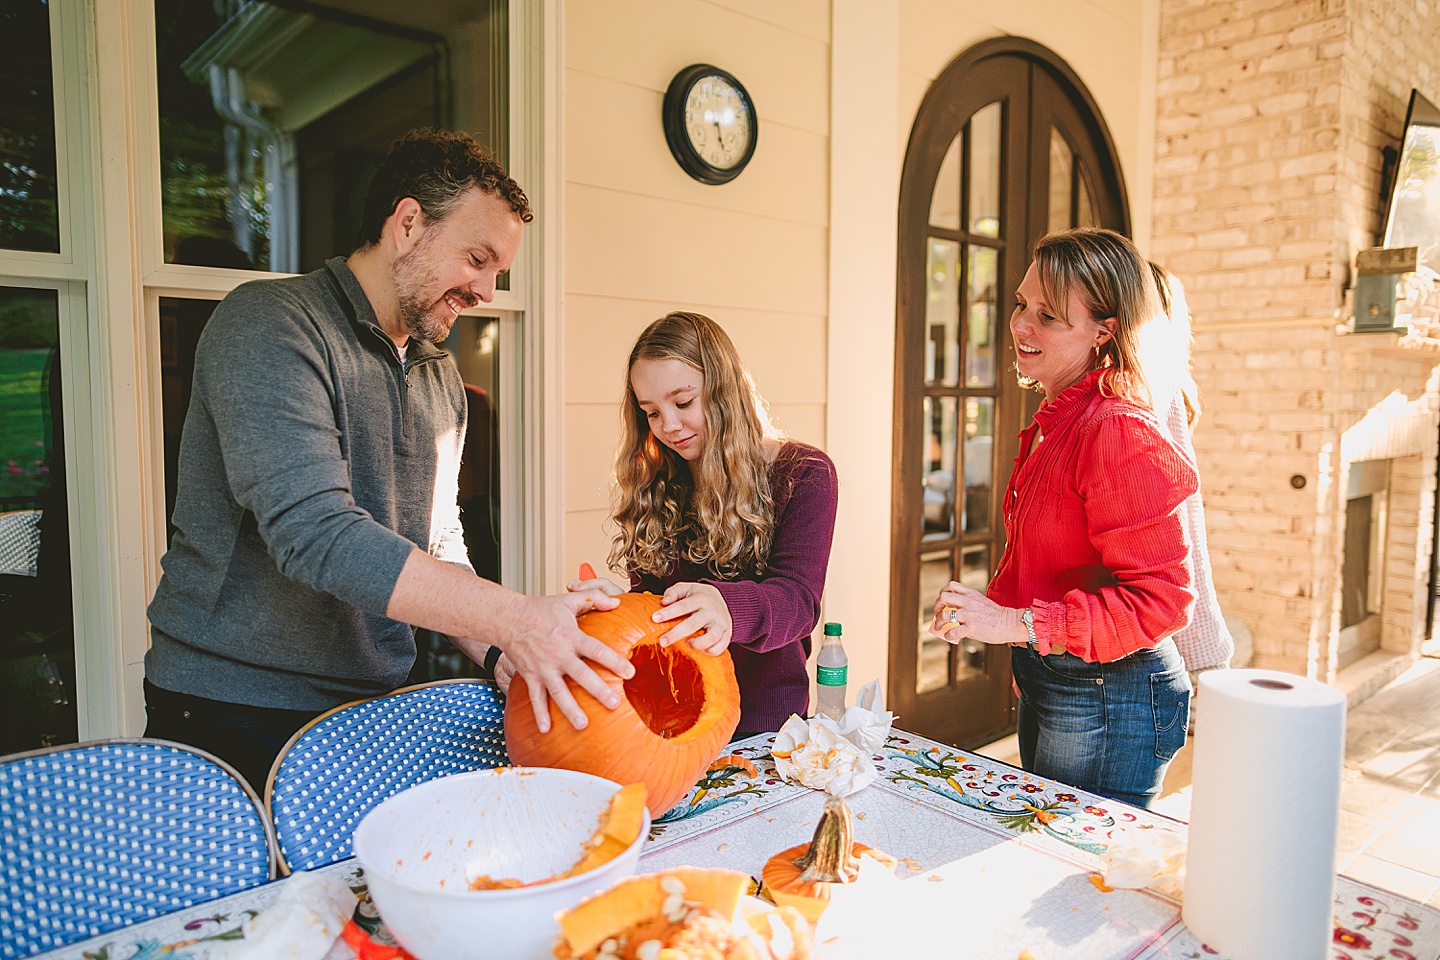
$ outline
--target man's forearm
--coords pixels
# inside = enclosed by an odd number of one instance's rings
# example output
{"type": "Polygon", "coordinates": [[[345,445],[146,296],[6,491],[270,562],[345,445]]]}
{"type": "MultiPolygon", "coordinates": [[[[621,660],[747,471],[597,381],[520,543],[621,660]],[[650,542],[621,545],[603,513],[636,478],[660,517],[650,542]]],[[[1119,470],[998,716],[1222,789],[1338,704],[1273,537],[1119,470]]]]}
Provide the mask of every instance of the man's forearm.
{"type": "Polygon", "coordinates": [[[385,614],[392,619],[441,632],[450,636],[469,654],[470,648],[457,642],[468,639],[481,641],[488,645],[499,645],[502,624],[514,615],[514,609],[524,598],[509,589],[478,577],[462,568],[430,556],[417,548],[410,553],[395,584],[385,614]]]}

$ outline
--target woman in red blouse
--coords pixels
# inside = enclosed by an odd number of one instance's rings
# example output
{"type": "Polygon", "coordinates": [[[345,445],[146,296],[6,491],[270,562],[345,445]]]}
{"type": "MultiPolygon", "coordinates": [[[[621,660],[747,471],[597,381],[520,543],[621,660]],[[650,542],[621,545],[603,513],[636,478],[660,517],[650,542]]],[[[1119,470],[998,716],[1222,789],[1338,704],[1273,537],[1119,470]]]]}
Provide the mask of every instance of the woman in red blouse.
{"type": "Polygon", "coordinates": [[[1199,487],[1193,463],[1161,432],[1137,360],[1138,330],[1162,310],[1152,271],[1126,238],[1110,230],[1078,229],[1044,237],[1017,292],[1011,327],[1021,382],[1042,389],[1046,401],[1020,437],[1021,448],[1003,501],[1007,546],[985,595],[952,581],[937,597],[932,632],[947,639],[1010,644],[1019,701],[1018,732],[1024,768],[1135,805],[1148,806],[1159,792],[1166,766],[1185,741],[1191,691],[1184,665],[1170,637],[1187,623],[1194,596],[1187,559],[1189,546],[1181,506],[1199,487]]]}

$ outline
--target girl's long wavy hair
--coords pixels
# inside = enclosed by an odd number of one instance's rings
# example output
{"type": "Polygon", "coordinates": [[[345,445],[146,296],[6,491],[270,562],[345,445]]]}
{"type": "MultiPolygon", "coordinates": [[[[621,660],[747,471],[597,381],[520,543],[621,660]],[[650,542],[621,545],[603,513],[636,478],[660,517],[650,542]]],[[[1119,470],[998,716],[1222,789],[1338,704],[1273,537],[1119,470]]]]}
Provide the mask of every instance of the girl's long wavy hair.
{"type": "MultiPolygon", "coordinates": [[[[1091,369],[1104,368],[1108,371],[1101,384],[1102,393],[1151,407],[1151,396],[1140,358],[1140,330],[1163,310],[1155,279],[1149,264],[1123,235],[1105,228],[1078,228],[1047,235],[1037,242],[1034,255],[1039,280],[1051,306],[1066,323],[1072,322],[1065,312],[1072,291],[1078,294],[1082,304],[1096,321],[1113,317],[1117,321],[1112,334],[1092,357],[1091,369]]],[[[1040,386],[1021,377],[1022,386],[1040,386]]]]}
{"type": "Polygon", "coordinates": [[[774,510],[763,440],[781,436],[770,424],[763,403],[729,336],[715,321],[695,313],[673,312],[650,324],[636,341],[627,363],[621,439],[616,456],[616,501],[612,516],[619,529],[608,558],[612,568],[664,577],[680,557],[727,580],[762,574],[767,564],[774,536],[774,510]],[[638,360],[680,360],[703,374],[702,404],[706,433],[697,469],[655,438],[633,389],[630,372],[638,360]]]}

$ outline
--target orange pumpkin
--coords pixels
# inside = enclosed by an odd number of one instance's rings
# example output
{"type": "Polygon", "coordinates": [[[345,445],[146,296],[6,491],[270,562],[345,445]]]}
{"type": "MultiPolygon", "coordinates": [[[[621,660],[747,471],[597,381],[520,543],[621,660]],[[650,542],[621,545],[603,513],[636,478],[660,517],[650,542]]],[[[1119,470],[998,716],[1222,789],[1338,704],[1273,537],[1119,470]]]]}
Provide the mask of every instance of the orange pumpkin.
{"type": "Polygon", "coordinates": [[[739,721],[739,692],[729,651],[717,657],[696,652],[684,640],[662,649],[656,641],[674,624],[653,622],[651,615],[661,608],[659,596],[633,593],[622,595],[615,610],[590,612],[578,618],[580,628],[629,660],[636,672],[628,681],[598,666],[597,671],[621,697],[621,704],[612,712],[572,681],[566,682],[590,721],[585,729],[576,731],[551,703],[551,729],[542,735],[537,728],[524,679],[517,675],[512,682],[505,711],[505,733],[509,755],[516,764],[570,769],[600,776],[621,784],[645,783],[652,815],[658,817],[683,798],[730,739],[739,721]]]}
{"type": "Polygon", "coordinates": [[[794,907],[811,922],[816,922],[829,904],[832,886],[852,882],[858,878],[859,856],[870,856],[894,870],[897,862],[887,854],[853,840],[853,824],[850,808],[842,798],[828,797],[811,843],[794,846],[771,857],[762,869],[762,893],[778,905],[794,907]]]}

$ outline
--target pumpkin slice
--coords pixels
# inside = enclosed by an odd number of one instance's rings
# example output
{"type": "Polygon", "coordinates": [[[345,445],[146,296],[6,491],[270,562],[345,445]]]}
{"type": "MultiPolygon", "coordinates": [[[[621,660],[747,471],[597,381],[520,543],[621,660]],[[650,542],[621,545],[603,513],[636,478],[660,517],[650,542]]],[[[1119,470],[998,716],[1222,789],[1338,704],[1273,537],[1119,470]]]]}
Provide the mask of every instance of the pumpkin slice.
{"type": "Polygon", "coordinates": [[[610,889],[586,900],[558,916],[561,933],[555,956],[563,958],[589,957],[601,945],[651,921],[665,920],[667,899],[678,896],[686,906],[692,904],[721,918],[732,919],[751,878],[737,871],[683,867],[661,872],[636,876],[621,881],[610,889]]]}
{"type": "Polygon", "coordinates": [[[625,786],[612,796],[606,811],[602,814],[600,826],[586,845],[586,852],[576,864],[555,879],[573,876],[599,866],[617,857],[632,845],[638,837],[642,828],[645,809],[646,789],[644,783],[625,786]]]}
{"type": "Polygon", "coordinates": [[[551,702],[551,727],[547,733],[539,733],[523,677],[515,677],[507,699],[504,723],[508,755],[519,765],[573,769],[624,784],[645,783],[651,815],[661,816],[682,799],[724,748],[739,722],[739,693],[729,650],[717,657],[699,653],[683,641],[661,649],[657,640],[674,625],[654,622],[650,616],[661,608],[659,596],[633,593],[619,596],[620,605],[612,610],[587,613],[578,618],[579,628],[628,659],[636,671],[627,681],[598,666],[596,671],[622,700],[615,710],[608,709],[571,679],[570,690],[590,721],[584,730],[575,730],[551,702]]]}
{"type": "Polygon", "coordinates": [[[811,922],[816,922],[829,904],[832,886],[852,882],[858,878],[859,856],[869,856],[879,861],[892,871],[897,861],[887,854],[853,840],[853,817],[849,806],[840,797],[828,797],[811,843],[794,846],[771,857],[762,870],[762,894],[778,905],[794,907],[811,922]]]}

